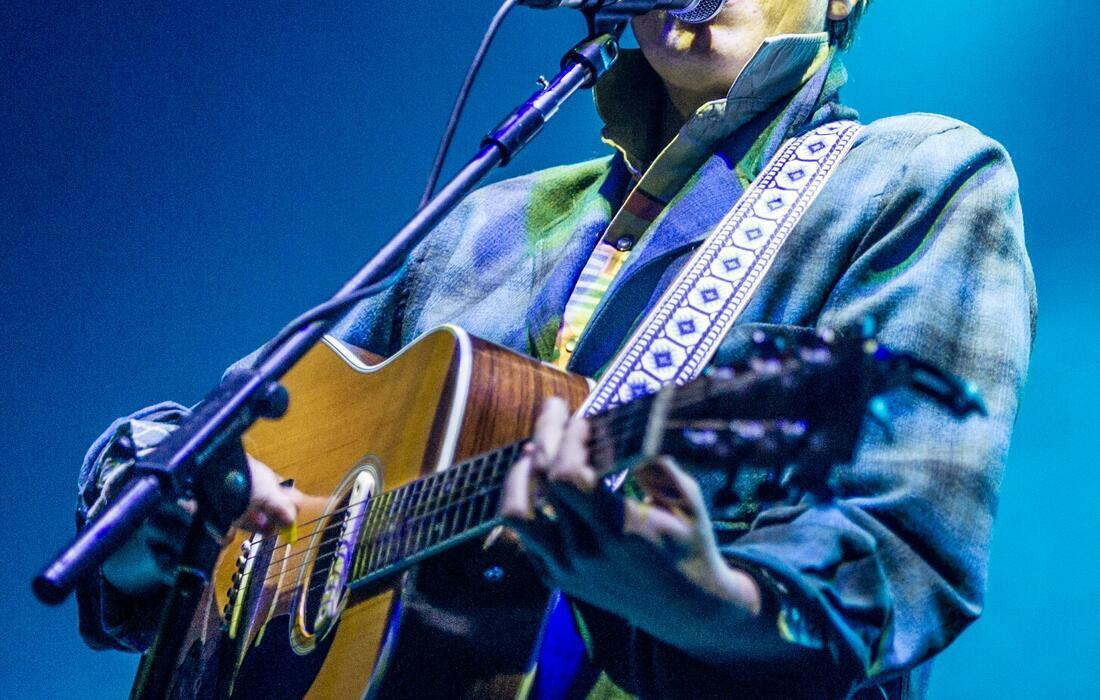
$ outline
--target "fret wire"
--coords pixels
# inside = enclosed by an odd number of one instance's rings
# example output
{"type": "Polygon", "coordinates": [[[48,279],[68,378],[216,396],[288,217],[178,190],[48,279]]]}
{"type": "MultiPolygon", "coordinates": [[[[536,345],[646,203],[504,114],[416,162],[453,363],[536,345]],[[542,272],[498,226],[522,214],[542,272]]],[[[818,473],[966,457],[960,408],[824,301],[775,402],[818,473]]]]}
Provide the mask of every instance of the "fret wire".
{"type": "Polygon", "coordinates": [[[394,515],[396,527],[394,541],[393,551],[390,561],[396,561],[401,558],[404,547],[404,542],[408,535],[410,519],[405,516],[409,509],[411,504],[414,488],[412,488],[414,481],[404,487],[404,495],[394,515]]]}
{"type": "Polygon", "coordinates": [[[433,547],[437,542],[438,531],[439,526],[438,519],[438,514],[437,510],[433,510],[429,515],[429,523],[426,547],[433,547]]]}
{"type": "MultiPolygon", "coordinates": [[[[487,487],[475,494],[470,495],[471,498],[480,497],[486,495],[491,499],[502,490],[502,484],[494,484],[487,487]]],[[[404,557],[399,557],[395,559],[382,561],[376,566],[371,567],[361,575],[365,576],[390,566],[404,557]]],[[[462,534],[465,531],[459,531],[440,540],[442,542],[462,534]]],[[[416,553],[412,552],[409,556],[416,553]]],[[[429,516],[420,516],[424,518],[429,516]]]]}
{"type": "Polygon", "coordinates": [[[456,490],[456,497],[453,501],[453,520],[452,533],[458,532],[458,522],[461,515],[465,495],[469,487],[471,477],[482,469],[483,463],[476,458],[470,464],[469,468],[463,470],[463,473],[457,476],[459,486],[456,490]]]}
{"type": "Polygon", "coordinates": [[[365,518],[355,544],[355,553],[351,570],[353,576],[357,576],[362,569],[364,560],[368,554],[368,548],[364,546],[368,541],[368,534],[372,525],[372,522],[376,516],[376,507],[378,499],[370,497],[365,505],[366,513],[365,518]]]}
{"type": "MultiPolygon", "coordinates": [[[[476,489],[480,488],[485,471],[488,470],[491,474],[491,466],[495,457],[495,453],[491,453],[482,459],[482,467],[476,477],[472,473],[467,479],[467,486],[472,480],[476,491],[476,489]]],[[[463,519],[462,531],[469,530],[473,507],[473,502],[467,501],[464,506],[465,512],[463,519]]],[[[460,514],[462,509],[460,507],[460,514]]]]}
{"type": "MultiPolygon", "coordinates": [[[[491,463],[487,458],[487,455],[483,455],[477,459],[478,468],[468,472],[464,479],[462,494],[466,494],[469,490],[476,494],[481,487],[483,478],[491,463]]],[[[464,497],[456,504],[455,523],[455,532],[464,532],[467,528],[470,501],[470,497],[464,497]]]]}
{"type": "Polygon", "coordinates": [[[376,567],[381,558],[384,544],[384,535],[389,519],[390,508],[394,497],[394,491],[384,493],[383,499],[379,504],[379,512],[374,531],[371,536],[371,556],[367,568],[370,570],[376,567]]]}
{"type": "Polygon", "coordinates": [[[459,489],[459,479],[467,469],[472,469],[471,462],[465,462],[449,475],[449,486],[446,497],[440,507],[442,511],[442,530],[445,537],[448,536],[447,529],[448,516],[452,509],[459,489]]]}
{"type": "Polygon", "coordinates": [[[457,497],[454,503],[454,508],[452,530],[452,535],[462,531],[459,523],[462,515],[463,507],[467,500],[466,494],[470,487],[471,482],[473,479],[475,492],[476,490],[478,481],[474,478],[481,473],[485,466],[485,461],[478,456],[472,461],[471,466],[461,477],[461,486],[457,492],[457,497]]]}
{"type": "Polygon", "coordinates": [[[433,512],[438,516],[440,512],[446,509],[447,505],[453,499],[454,483],[458,468],[462,465],[457,465],[441,473],[441,493],[439,498],[434,504],[433,512]]]}
{"type": "Polygon", "coordinates": [[[464,468],[462,464],[447,470],[441,476],[442,489],[439,500],[435,503],[434,514],[438,520],[437,527],[437,538],[441,532],[444,525],[444,519],[442,515],[453,498],[454,483],[457,473],[457,469],[464,468]]]}
{"type": "MultiPolygon", "coordinates": [[[[435,475],[433,474],[430,478],[433,480],[425,487],[425,492],[426,496],[425,500],[427,509],[434,501],[433,487],[435,483],[434,480],[435,475]]],[[[430,543],[430,519],[427,528],[422,528],[418,536],[416,546],[418,550],[424,546],[421,542],[421,537],[426,537],[430,543]]]]}
{"type": "MultiPolygon", "coordinates": [[[[490,481],[495,483],[497,480],[500,463],[512,463],[513,445],[509,445],[503,452],[500,459],[494,462],[491,467],[490,474],[490,481]]],[[[481,506],[478,519],[479,523],[485,523],[489,499],[483,495],[481,498],[481,506]]]]}
{"type": "MultiPolygon", "coordinates": [[[[423,520],[421,517],[413,530],[409,543],[409,547],[410,551],[418,551],[420,544],[420,540],[423,533],[423,520]]],[[[416,507],[416,512],[418,516],[428,512],[430,503],[425,497],[426,485],[420,487],[418,494],[418,503],[416,507]]],[[[420,483],[425,484],[422,480],[420,483]]]]}
{"type": "MultiPolygon", "coordinates": [[[[489,471],[489,482],[494,484],[498,482],[502,464],[507,464],[511,466],[513,450],[510,445],[509,448],[503,451],[492,461],[489,471]]],[[[477,498],[471,505],[471,513],[478,512],[474,522],[480,525],[486,521],[486,504],[487,500],[484,496],[480,498],[480,505],[477,498]]]]}
{"type": "MultiPolygon", "coordinates": [[[[491,515],[489,509],[494,500],[494,490],[502,485],[497,482],[504,466],[510,467],[524,442],[517,442],[468,460],[426,479],[438,479],[438,488],[427,498],[420,496],[411,518],[401,517],[416,523],[418,527],[423,527],[423,520],[428,516],[439,521],[439,526],[434,537],[429,537],[429,542],[434,545],[486,521],[491,515]],[[475,521],[472,516],[478,504],[481,514],[475,521]],[[472,481],[476,490],[470,494],[466,493],[472,481]],[[486,482],[491,485],[488,491],[479,487],[486,482]]],[[[611,442],[618,456],[639,436],[643,416],[637,401],[617,408],[611,413],[600,414],[592,420],[606,421],[602,424],[612,433],[611,442]]],[[[393,563],[395,546],[407,543],[409,522],[404,522],[395,530],[392,526],[382,528],[381,536],[368,542],[368,549],[382,556],[369,556],[367,569],[377,570],[393,563]]],[[[387,498],[386,520],[392,520],[397,515],[405,516],[410,498],[407,487],[400,487],[384,494],[387,498]]],[[[400,553],[410,555],[422,547],[419,528],[416,539],[408,544],[413,546],[398,546],[400,553]]]]}
{"type": "Polygon", "coordinates": [[[389,523],[384,529],[386,543],[382,551],[381,562],[385,566],[391,561],[394,550],[404,524],[401,518],[404,503],[407,499],[407,489],[401,488],[395,490],[395,496],[388,514],[389,523]]]}
{"type": "Polygon", "coordinates": [[[417,480],[406,485],[409,493],[406,505],[399,513],[399,520],[401,527],[398,545],[398,559],[404,557],[409,547],[409,542],[413,535],[414,528],[412,524],[416,522],[417,512],[419,505],[419,497],[418,486],[421,482],[417,480]]]}
{"type": "MultiPolygon", "coordinates": [[[[399,559],[412,555],[426,547],[435,546],[491,519],[495,512],[492,504],[498,503],[503,484],[502,473],[514,462],[524,441],[507,445],[465,461],[441,472],[382,494],[370,504],[368,522],[362,538],[365,551],[359,558],[358,570],[376,571],[390,566],[399,559]]],[[[651,397],[644,397],[590,418],[594,425],[594,433],[604,432],[606,436],[601,442],[611,447],[616,459],[635,451],[639,439],[644,436],[651,397]]],[[[693,387],[681,389],[678,404],[687,404],[698,391],[693,387]]]]}
{"type": "MultiPolygon", "coordinates": [[[[430,540],[430,519],[419,529],[415,548],[418,551],[427,545],[430,540]]],[[[435,502],[433,489],[435,484],[434,479],[430,484],[426,485],[424,497],[424,513],[429,515],[435,502]]]]}
{"type": "Polygon", "coordinates": [[[405,526],[403,530],[399,550],[399,559],[406,557],[411,550],[416,536],[416,525],[418,521],[419,511],[421,506],[420,497],[422,481],[418,480],[409,484],[410,492],[410,502],[403,512],[402,522],[405,526]],[[406,513],[411,513],[412,517],[403,516],[406,513]]]}
{"type": "Polygon", "coordinates": [[[360,547],[364,550],[358,569],[361,572],[370,568],[372,559],[375,555],[375,535],[379,520],[381,520],[385,502],[388,497],[387,493],[381,493],[371,501],[371,513],[361,538],[360,547]]]}
{"type": "Polygon", "coordinates": [[[383,565],[389,560],[395,538],[396,531],[400,523],[398,516],[400,512],[400,505],[405,495],[404,489],[395,489],[386,510],[386,517],[381,529],[381,536],[382,540],[379,555],[379,563],[383,565]]]}
{"type": "MultiPolygon", "coordinates": [[[[492,482],[496,483],[500,482],[503,489],[503,481],[502,477],[506,469],[511,467],[518,455],[521,449],[521,443],[514,443],[509,445],[499,461],[493,465],[491,477],[492,482]]],[[[491,499],[486,495],[482,497],[481,510],[479,518],[480,522],[486,522],[489,518],[493,516],[494,512],[490,505],[491,499]]]]}
{"type": "MultiPolygon", "coordinates": [[[[502,464],[511,465],[515,447],[515,442],[500,452],[490,464],[488,471],[488,480],[489,484],[504,486],[500,477],[502,464]]],[[[477,516],[474,520],[475,526],[486,522],[486,514],[488,499],[485,494],[472,498],[470,509],[471,516],[476,510],[477,516]]]]}

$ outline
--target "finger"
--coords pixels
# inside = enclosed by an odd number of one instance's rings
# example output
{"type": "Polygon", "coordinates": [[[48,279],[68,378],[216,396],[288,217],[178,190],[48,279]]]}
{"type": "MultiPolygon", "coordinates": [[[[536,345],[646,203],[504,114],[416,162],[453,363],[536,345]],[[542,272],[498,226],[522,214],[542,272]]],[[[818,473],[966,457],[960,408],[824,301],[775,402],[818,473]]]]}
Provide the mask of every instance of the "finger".
{"type": "Polygon", "coordinates": [[[564,428],[556,458],[547,471],[547,492],[553,496],[552,500],[556,505],[566,507],[584,521],[592,521],[593,515],[591,494],[595,489],[597,479],[594,471],[588,465],[588,456],[587,443],[590,432],[589,422],[580,417],[568,420],[564,428]]]}
{"type": "Polygon", "coordinates": [[[645,494],[648,501],[657,506],[673,512],[677,512],[690,519],[697,519],[705,515],[706,511],[701,491],[695,479],[678,467],[670,457],[659,456],[637,467],[634,472],[635,483],[645,494]]]}
{"type": "Polygon", "coordinates": [[[533,465],[536,471],[544,472],[549,470],[556,458],[569,417],[568,407],[565,401],[556,397],[552,397],[545,402],[536,423],[534,435],[532,441],[534,446],[533,465]]]}
{"type": "Polygon", "coordinates": [[[268,526],[276,528],[289,526],[296,519],[299,505],[304,497],[298,490],[290,486],[283,486],[280,477],[264,463],[249,455],[248,460],[252,481],[252,490],[249,509],[259,511],[266,515],[269,521],[268,526]]]}
{"type": "Polygon", "coordinates": [[[667,554],[674,559],[683,556],[691,547],[696,527],[682,516],[653,503],[631,499],[624,499],[623,530],[624,534],[638,536],[661,548],[667,554]]]}
{"type": "Polygon", "coordinates": [[[535,448],[529,442],[523,449],[520,459],[515,462],[506,474],[500,510],[500,515],[506,519],[521,521],[528,521],[534,518],[533,500],[531,496],[534,464],[533,459],[535,448]]]}
{"type": "Polygon", "coordinates": [[[588,421],[580,417],[569,420],[565,426],[556,458],[550,467],[547,477],[549,481],[569,483],[584,493],[591,493],[595,488],[597,480],[596,473],[589,465],[588,443],[590,428],[588,421]]]}
{"type": "Polygon", "coordinates": [[[249,509],[237,519],[235,526],[248,532],[269,534],[269,518],[264,512],[254,509],[249,509]]]}

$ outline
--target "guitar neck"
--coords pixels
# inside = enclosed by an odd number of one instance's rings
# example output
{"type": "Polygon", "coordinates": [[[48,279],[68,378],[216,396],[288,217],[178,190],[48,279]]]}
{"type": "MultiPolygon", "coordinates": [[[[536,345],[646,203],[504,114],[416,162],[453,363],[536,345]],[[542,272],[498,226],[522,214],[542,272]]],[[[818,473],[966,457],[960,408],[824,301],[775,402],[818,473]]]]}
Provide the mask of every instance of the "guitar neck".
{"type": "MultiPolygon", "coordinates": [[[[519,441],[477,456],[430,476],[378,495],[369,501],[351,569],[351,586],[361,586],[389,577],[427,558],[443,552],[461,543],[484,534],[501,523],[498,513],[505,474],[519,456],[525,441],[519,441]]],[[[618,461],[635,455],[641,450],[651,399],[640,399],[590,419],[590,460],[599,471],[611,470],[618,461]]]]}

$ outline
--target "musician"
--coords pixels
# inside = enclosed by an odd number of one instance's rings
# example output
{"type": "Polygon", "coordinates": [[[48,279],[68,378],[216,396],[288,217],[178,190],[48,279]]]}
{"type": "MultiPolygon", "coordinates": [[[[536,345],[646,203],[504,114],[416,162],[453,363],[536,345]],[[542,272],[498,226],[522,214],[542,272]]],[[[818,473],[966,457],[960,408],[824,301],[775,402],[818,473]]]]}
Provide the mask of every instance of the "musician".
{"type": "MultiPolygon", "coordinates": [[[[840,469],[836,503],[767,509],[750,523],[737,522],[715,498],[720,483],[665,458],[638,470],[623,502],[597,496],[598,480],[585,451],[587,425],[556,401],[546,405],[531,443],[508,476],[503,507],[548,583],[565,592],[567,616],[580,621],[586,666],[568,677],[572,687],[649,696],[922,697],[932,659],[980,614],[997,488],[1026,371],[1035,321],[1035,296],[1012,164],[1003,148],[968,125],[944,117],[915,113],[869,123],[786,245],[714,361],[744,356],[752,330],[764,328],[794,335],[815,328],[853,329],[867,316],[877,319],[880,339],[973,381],[985,395],[990,417],[956,424],[941,410],[902,392],[890,395],[891,431],[868,424],[854,463],[840,469]]],[[[611,156],[497,183],[469,197],[415,252],[397,284],[359,306],[338,328],[348,342],[388,355],[423,331],[444,322],[578,373],[596,377],[698,245],[787,139],[856,114],[839,100],[846,73],[837,52],[850,43],[865,0],[734,0],[706,25],[682,25],[659,11],[633,21],[641,52],[626,52],[594,91],[611,156]]],[[[91,644],[137,649],[149,643],[153,606],[174,552],[170,525],[160,521],[107,564],[103,578],[80,591],[83,632],[91,644]]],[[[257,462],[247,527],[269,529],[293,520],[297,495],[257,462]]],[[[109,431],[90,451],[82,477],[81,516],[107,499],[126,468],[110,449],[115,431],[109,431]]],[[[185,409],[165,403],[137,414],[128,422],[145,445],[156,441],[160,423],[178,419],[185,409]]],[[[566,682],[545,652],[528,687],[544,691],[566,682]]]]}

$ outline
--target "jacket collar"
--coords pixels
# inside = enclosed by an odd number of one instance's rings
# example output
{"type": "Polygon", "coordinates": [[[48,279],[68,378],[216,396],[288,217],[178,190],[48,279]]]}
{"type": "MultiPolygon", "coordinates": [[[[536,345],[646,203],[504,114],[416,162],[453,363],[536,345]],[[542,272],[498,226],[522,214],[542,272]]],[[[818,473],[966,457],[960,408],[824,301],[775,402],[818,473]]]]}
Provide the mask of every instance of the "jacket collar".
{"type": "MultiPolygon", "coordinates": [[[[793,94],[828,62],[832,54],[827,33],[783,35],[766,39],[741,71],[724,98],[704,103],[683,125],[676,139],[687,139],[699,144],[708,151],[781,99],[793,94]]],[[[629,168],[637,175],[650,165],[664,146],[659,129],[663,112],[672,108],[660,79],[639,50],[626,50],[593,91],[597,109],[605,124],[602,135],[604,141],[622,153],[629,168]]]]}
{"type": "Polygon", "coordinates": [[[629,334],[636,320],[649,311],[660,295],[654,292],[653,285],[668,277],[665,270],[674,260],[683,260],[683,254],[703,240],[740,198],[746,188],[786,140],[828,122],[859,117],[854,111],[839,104],[839,90],[846,81],[846,72],[839,58],[830,52],[830,57],[791,98],[778,100],[735,128],[718,146],[692,179],[670,203],[643,239],[601,300],[574,354],[570,369],[595,377],[629,334]]]}

